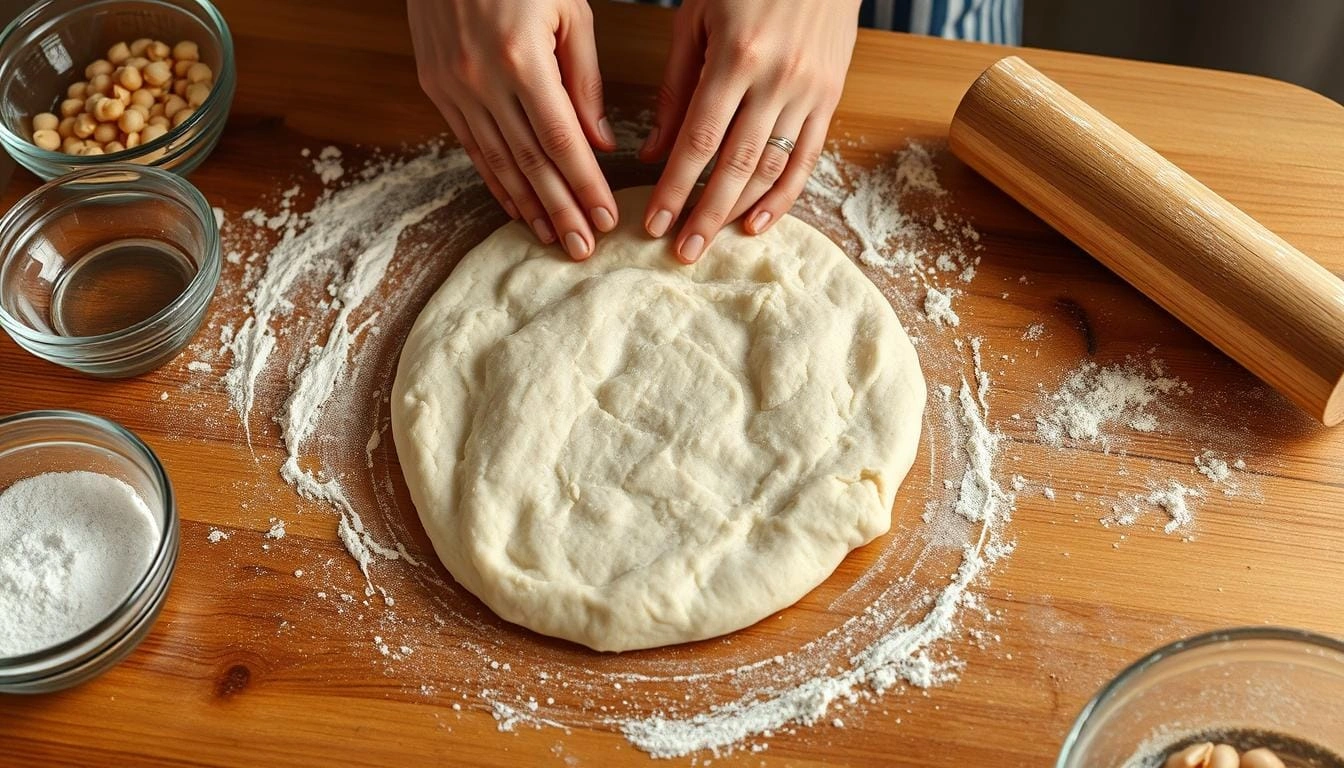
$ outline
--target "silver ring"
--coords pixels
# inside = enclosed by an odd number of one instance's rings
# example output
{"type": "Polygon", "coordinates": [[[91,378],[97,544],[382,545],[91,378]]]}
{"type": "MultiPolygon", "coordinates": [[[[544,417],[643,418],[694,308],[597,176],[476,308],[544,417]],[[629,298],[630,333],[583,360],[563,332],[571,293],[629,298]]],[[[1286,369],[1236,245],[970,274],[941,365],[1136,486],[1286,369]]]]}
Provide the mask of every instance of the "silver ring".
{"type": "Polygon", "coordinates": [[[788,138],[781,136],[775,136],[768,139],[767,144],[775,147],[787,154],[791,154],[795,147],[794,141],[788,138]]]}

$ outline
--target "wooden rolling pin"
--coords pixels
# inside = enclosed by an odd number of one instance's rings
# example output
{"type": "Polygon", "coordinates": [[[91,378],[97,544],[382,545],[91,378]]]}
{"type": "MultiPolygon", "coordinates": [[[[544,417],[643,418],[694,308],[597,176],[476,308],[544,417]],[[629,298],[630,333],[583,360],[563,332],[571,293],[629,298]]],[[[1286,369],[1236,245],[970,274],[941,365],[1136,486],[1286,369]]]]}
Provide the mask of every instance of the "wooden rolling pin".
{"type": "Polygon", "coordinates": [[[950,128],[950,148],[963,161],[1217,347],[1328,426],[1344,421],[1344,282],[1059,85],[1015,56],[998,61],[981,75],[961,101],[950,128]]]}

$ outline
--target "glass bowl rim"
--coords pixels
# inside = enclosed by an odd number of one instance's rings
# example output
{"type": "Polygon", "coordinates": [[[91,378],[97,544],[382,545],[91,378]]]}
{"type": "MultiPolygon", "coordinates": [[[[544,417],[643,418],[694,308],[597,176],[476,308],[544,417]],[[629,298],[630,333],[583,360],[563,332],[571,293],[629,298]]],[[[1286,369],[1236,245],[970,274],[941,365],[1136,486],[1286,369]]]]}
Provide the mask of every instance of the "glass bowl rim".
{"type": "MultiPolygon", "coordinates": [[[[21,668],[34,665],[40,666],[44,660],[76,650],[92,637],[96,637],[124,619],[125,608],[143,597],[170,554],[167,549],[177,538],[172,532],[180,523],[174,492],[166,470],[155,452],[135,434],[117,422],[90,413],[66,409],[47,409],[21,412],[0,418],[0,432],[24,422],[48,419],[79,423],[92,428],[122,443],[143,463],[162,498],[162,509],[156,510],[160,529],[157,545],[148,567],[127,595],[99,622],[65,641],[21,655],[0,657],[0,674],[7,668],[21,668]]],[[[109,646],[99,646],[92,653],[100,653],[109,646]]]]}
{"type": "MultiPolygon", "coordinates": [[[[38,147],[28,138],[15,133],[4,121],[0,119],[0,142],[10,147],[22,147],[26,156],[48,163],[67,165],[75,169],[98,167],[143,156],[165,148],[210,118],[219,103],[224,102],[226,106],[232,99],[234,72],[234,51],[231,33],[223,16],[210,0],[181,0],[198,6],[213,26],[210,31],[218,43],[221,54],[221,72],[217,73],[217,79],[206,99],[187,120],[152,141],[108,155],[71,155],[38,147]]],[[[0,46],[4,45],[22,24],[33,22],[55,0],[41,0],[25,10],[0,31],[0,46]]],[[[93,0],[80,8],[66,12],[70,14],[86,12],[108,2],[124,2],[128,0],[93,0]]],[[[178,6],[163,0],[129,0],[135,2],[183,11],[178,6]]]]}
{"type": "Polygon", "coordinates": [[[1270,625],[1266,626],[1243,626],[1213,630],[1171,642],[1149,652],[1127,666],[1099,689],[1078,714],[1065,737],[1055,764],[1055,768],[1066,768],[1066,760],[1070,758],[1078,739],[1100,705],[1132,680],[1165,660],[1192,650],[1239,641],[1252,640],[1285,641],[1300,647],[1309,647],[1326,650],[1344,656],[1344,640],[1305,629],[1270,625]]]}
{"type": "MultiPolygon", "coordinates": [[[[0,302],[0,326],[28,341],[46,346],[73,348],[97,345],[129,338],[178,314],[209,284],[206,295],[213,295],[221,267],[220,236],[213,209],[200,190],[180,175],[159,167],[122,162],[114,162],[73,171],[45,183],[30,192],[13,205],[0,219],[0,243],[5,239],[18,220],[55,190],[70,185],[76,185],[90,177],[124,172],[152,177],[167,184],[182,195],[181,203],[196,214],[205,232],[206,248],[202,261],[193,278],[175,299],[151,316],[125,328],[99,335],[71,337],[50,334],[31,328],[13,315],[0,302]]],[[[0,253],[0,266],[8,261],[8,254],[0,253]]],[[[131,178],[128,183],[134,185],[141,179],[131,178]]]]}

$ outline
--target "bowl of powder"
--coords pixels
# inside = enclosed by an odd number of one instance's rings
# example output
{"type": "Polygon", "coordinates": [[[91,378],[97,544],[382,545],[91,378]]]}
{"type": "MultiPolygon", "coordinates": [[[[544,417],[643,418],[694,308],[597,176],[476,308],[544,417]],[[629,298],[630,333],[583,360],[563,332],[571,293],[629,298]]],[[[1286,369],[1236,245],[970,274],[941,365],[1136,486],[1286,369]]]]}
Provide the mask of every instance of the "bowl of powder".
{"type": "Polygon", "coordinates": [[[41,693],[75,686],[103,672],[129,654],[149,632],[167,594],[179,549],[179,520],[171,484],[154,452],[128,430],[106,419],[74,411],[33,411],[0,419],[0,693],[41,693]]]}

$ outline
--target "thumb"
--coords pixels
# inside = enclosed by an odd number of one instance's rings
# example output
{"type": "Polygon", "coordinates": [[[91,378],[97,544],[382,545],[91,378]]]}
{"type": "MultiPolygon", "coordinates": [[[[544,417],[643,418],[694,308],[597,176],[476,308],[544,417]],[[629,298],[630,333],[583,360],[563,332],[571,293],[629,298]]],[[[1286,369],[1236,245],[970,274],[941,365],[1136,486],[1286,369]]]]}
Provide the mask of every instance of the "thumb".
{"type": "Polygon", "coordinates": [[[558,32],[556,53],[563,82],[581,126],[591,144],[608,152],[616,147],[614,132],[606,116],[603,95],[603,81],[600,73],[591,13],[564,22],[558,32]]]}
{"type": "MultiPolygon", "coordinates": [[[[704,47],[699,35],[687,24],[675,23],[669,55],[666,64],[663,80],[656,97],[654,125],[639,153],[641,159],[647,162],[655,162],[666,158],[675,142],[687,109],[699,80],[704,60],[704,47]]],[[[679,15],[686,11],[678,10],[679,15]]]]}

